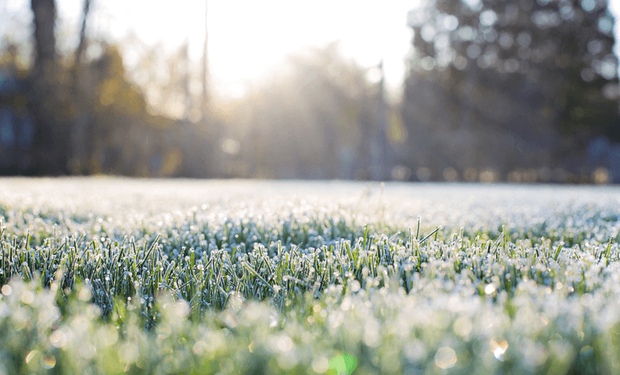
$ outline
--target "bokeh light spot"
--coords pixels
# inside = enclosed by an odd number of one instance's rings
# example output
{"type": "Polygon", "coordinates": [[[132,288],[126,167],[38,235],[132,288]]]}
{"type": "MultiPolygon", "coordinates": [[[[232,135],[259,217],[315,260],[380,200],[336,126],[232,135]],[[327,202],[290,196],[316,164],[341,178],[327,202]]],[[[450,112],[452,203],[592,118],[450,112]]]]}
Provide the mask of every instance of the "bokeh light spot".
{"type": "Polygon", "coordinates": [[[447,369],[453,367],[457,363],[457,359],[456,352],[452,348],[448,347],[441,347],[435,355],[435,363],[439,368],[443,369],[447,369]]]}
{"type": "Polygon", "coordinates": [[[4,285],[1,289],[1,291],[3,295],[7,296],[11,295],[12,291],[12,288],[8,285],[4,285]]]}

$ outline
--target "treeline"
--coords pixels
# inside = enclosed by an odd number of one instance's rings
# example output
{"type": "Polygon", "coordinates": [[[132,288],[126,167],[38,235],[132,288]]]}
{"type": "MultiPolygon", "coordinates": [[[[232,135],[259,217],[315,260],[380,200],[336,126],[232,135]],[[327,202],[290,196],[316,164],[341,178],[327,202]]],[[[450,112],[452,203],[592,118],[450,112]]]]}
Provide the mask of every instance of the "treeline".
{"type": "Polygon", "coordinates": [[[133,176],[355,179],[428,181],[595,182],[620,182],[620,134],[618,60],[614,53],[613,20],[606,1],[549,0],[502,2],[488,0],[428,1],[409,13],[408,22],[413,31],[411,65],[400,100],[385,100],[382,65],[364,68],[342,58],[335,44],[291,57],[271,80],[252,88],[243,98],[225,101],[207,94],[207,74],[189,60],[186,44],[175,55],[163,56],[154,48],[143,49],[133,70],[128,72],[120,48],[111,42],[88,40],[86,31],[89,0],[85,1],[80,44],[70,57],[56,52],[54,34],[55,4],[53,0],[32,0],[35,60],[25,67],[19,53],[20,46],[6,42],[0,61],[0,173],[7,174],[62,175],[116,174],[133,176]],[[203,93],[190,89],[191,83],[203,79],[203,93]]]}
{"type": "Polygon", "coordinates": [[[476,179],[480,172],[486,172],[486,178],[519,181],[620,181],[620,118],[618,114],[618,60],[612,51],[615,41],[613,30],[614,21],[605,0],[520,0],[511,2],[486,0],[457,1],[435,0],[409,13],[409,23],[414,31],[415,54],[411,61],[411,73],[405,84],[402,112],[405,122],[412,131],[408,141],[409,151],[403,160],[411,169],[430,168],[431,178],[438,179],[444,173],[464,179],[476,179]]]}
{"type": "MultiPolygon", "coordinates": [[[[86,30],[91,0],[84,0],[79,46],[72,53],[61,55],[58,51],[56,37],[56,4],[54,0],[31,0],[31,8],[33,17],[32,32],[34,59],[31,64],[25,64],[21,45],[6,39],[0,63],[0,173],[34,175],[76,175],[109,174],[162,177],[177,176],[208,177],[218,175],[216,144],[218,121],[201,112],[197,121],[181,120],[167,116],[163,111],[154,110],[152,104],[148,103],[143,88],[135,84],[127,72],[118,46],[99,40],[89,40],[86,30]]],[[[172,61],[172,67],[177,68],[182,61],[172,61]]],[[[172,73],[169,84],[180,77],[172,73]]]]}

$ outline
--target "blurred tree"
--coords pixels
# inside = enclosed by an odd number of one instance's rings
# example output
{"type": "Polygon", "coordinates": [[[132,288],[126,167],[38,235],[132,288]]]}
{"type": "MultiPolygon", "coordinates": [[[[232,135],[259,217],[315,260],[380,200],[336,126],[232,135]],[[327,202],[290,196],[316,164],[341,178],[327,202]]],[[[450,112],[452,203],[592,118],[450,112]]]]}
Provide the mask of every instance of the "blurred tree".
{"type": "MultiPolygon", "coordinates": [[[[213,177],[216,172],[215,159],[215,136],[210,130],[213,126],[205,127],[203,123],[194,122],[187,119],[176,119],[160,112],[154,113],[148,104],[142,89],[129,79],[119,47],[100,42],[98,44],[102,51],[101,56],[82,65],[79,91],[82,95],[81,101],[84,112],[88,114],[88,128],[87,147],[89,151],[86,173],[107,173],[138,176],[179,177],[213,177]]],[[[187,79],[183,70],[179,71],[174,62],[184,65],[183,59],[178,59],[179,55],[175,55],[168,62],[170,67],[168,80],[160,84],[170,88],[171,94],[170,98],[176,98],[180,116],[187,113],[184,100],[189,100],[185,82],[187,79]]],[[[209,119],[209,125],[213,125],[216,121],[209,119]]]]}
{"type": "Polygon", "coordinates": [[[83,94],[82,102],[88,114],[88,143],[89,154],[87,173],[110,173],[139,176],[149,175],[149,155],[165,153],[166,147],[162,144],[164,136],[160,134],[167,128],[172,126],[172,121],[158,120],[151,117],[147,112],[147,105],[141,90],[127,80],[122,57],[117,47],[101,43],[102,53],[100,57],[85,65],[80,82],[80,90],[83,94]]]}
{"type": "Polygon", "coordinates": [[[222,153],[217,146],[220,140],[219,127],[220,122],[205,105],[204,74],[208,74],[201,65],[190,60],[188,52],[189,45],[187,41],[171,54],[165,56],[160,45],[145,47],[137,38],[131,37],[125,40],[123,47],[138,56],[137,62],[128,72],[128,77],[143,89],[147,100],[149,112],[161,116],[166,116],[177,120],[179,125],[173,137],[178,147],[180,158],[179,168],[175,171],[176,175],[190,177],[212,177],[220,172],[220,157],[222,153]]]}
{"type": "Polygon", "coordinates": [[[83,94],[80,89],[80,74],[82,67],[83,54],[87,46],[87,37],[86,30],[88,17],[91,5],[91,0],[84,0],[78,47],[74,53],[73,65],[71,68],[71,98],[74,109],[74,117],[72,123],[72,130],[70,136],[71,145],[68,163],[69,170],[74,174],[81,174],[88,173],[88,161],[91,157],[92,147],[92,136],[89,121],[89,115],[87,111],[87,105],[83,99],[83,94]]]}
{"type": "Polygon", "coordinates": [[[517,167],[548,165],[585,150],[588,141],[600,133],[620,141],[617,95],[618,90],[617,59],[612,50],[614,44],[613,19],[604,0],[521,0],[512,2],[488,0],[428,0],[422,8],[410,12],[408,21],[414,32],[414,55],[411,61],[411,73],[406,83],[403,115],[414,136],[413,142],[423,164],[436,172],[450,166],[458,167],[462,172],[469,167],[494,168],[503,173],[517,167]],[[445,150],[437,154],[437,146],[445,150]]]}
{"type": "Polygon", "coordinates": [[[24,78],[28,75],[28,67],[22,64],[19,48],[17,44],[8,41],[5,45],[4,51],[0,52],[0,174],[12,174],[19,173],[26,174],[33,173],[33,169],[36,165],[36,154],[33,144],[35,129],[31,117],[28,112],[31,98],[27,83],[24,78]]]}
{"type": "Polygon", "coordinates": [[[66,173],[68,142],[67,125],[63,122],[66,108],[66,100],[59,84],[61,72],[57,59],[55,32],[56,9],[55,0],[31,0],[31,7],[33,15],[35,57],[31,77],[31,83],[37,98],[31,101],[31,110],[38,125],[36,137],[39,153],[38,157],[41,169],[44,173],[59,174],[66,173]]]}
{"type": "MultiPolygon", "coordinates": [[[[371,146],[378,129],[375,115],[377,108],[373,95],[373,88],[366,79],[365,70],[345,60],[340,56],[337,43],[332,43],[324,48],[315,50],[308,56],[299,56],[291,58],[294,75],[293,84],[300,89],[298,101],[303,104],[306,115],[311,121],[320,137],[317,141],[324,158],[321,164],[325,175],[321,178],[354,178],[357,172],[358,178],[369,178],[372,161],[371,146]]],[[[307,176],[307,172],[300,172],[302,176],[307,176]]],[[[308,161],[313,158],[308,154],[308,161]]]]}
{"type": "Polygon", "coordinates": [[[56,10],[55,0],[31,0],[31,8],[33,12],[35,50],[36,53],[33,70],[33,75],[42,81],[49,81],[57,71],[55,30],[56,10]]]}
{"type": "Polygon", "coordinates": [[[376,85],[369,83],[366,78],[366,70],[342,58],[335,43],[326,47],[310,51],[306,54],[293,56],[270,81],[237,102],[230,121],[233,125],[228,130],[227,139],[240,141],[238,156],[233,157],[229,153],[228,175],[239,175],[249,177],[289,178],[369,178],[370,149],[377,127],[376,85]]]}
{"type": "Polygon", "coordinates": [[[138,176],[160,176],[213,177],[219,172],[218,121],[198,104],[205,94],[198,83],[201,69],[192,66],[188,57],[186,44],[177,54],[166,56],[156,46],[150,49],[123,46],[133,51],[139,59],[133,71],[127,72],[120,47],[103,41],[88,39],[87,26],[92,0],[84,0],[78,46],[72,55],[61,56],[57,51],[55,34],[56,6],[54,0],[31,0],[34,50],[34,60],[30,67],[19,48],[27,44],[24,40],[19,45],[8,42],[0,53],[0,129],[5,137],[0,137],[0,173],[57,174],[90,174],[105,173],[138,176]],[[145,92],[158,99],[147,104],[145,92]]]}
{"type": "Polygon", "coordinates": [[[205,34],[204,39],[202,61],[201,60],[202,68],[202,72],[201,76],[202,80],[202,93],[200,102],[201,116],[203,121],[207,121],[209,119],[210,115],[208,108],[209,106],[209,95],[210,97],[209,88],[209,66],[208,43],[208,2],[209,1],[205,0],[205,34]]]}

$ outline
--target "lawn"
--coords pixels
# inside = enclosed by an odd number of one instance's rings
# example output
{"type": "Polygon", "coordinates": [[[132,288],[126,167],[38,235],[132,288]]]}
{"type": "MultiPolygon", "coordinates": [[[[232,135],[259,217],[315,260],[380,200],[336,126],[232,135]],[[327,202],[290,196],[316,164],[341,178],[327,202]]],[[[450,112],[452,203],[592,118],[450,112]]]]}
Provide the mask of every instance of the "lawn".
{"type": "Polygon", "coordinates": [[[515,185],[167,180],[107,178],[27,179],[0,179],[1,250],[0,267],[0,374],[275,374],[279,373],[312,374],[579,374],[620,373],[620,258],[619,247],[620,190],[612,187],[534,185],[515,185]]]}

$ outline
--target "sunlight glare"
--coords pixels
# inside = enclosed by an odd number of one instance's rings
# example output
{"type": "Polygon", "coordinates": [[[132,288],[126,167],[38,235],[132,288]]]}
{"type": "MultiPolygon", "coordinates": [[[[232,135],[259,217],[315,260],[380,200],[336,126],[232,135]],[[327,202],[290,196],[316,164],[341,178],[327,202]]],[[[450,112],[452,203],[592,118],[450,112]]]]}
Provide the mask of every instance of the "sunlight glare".
{"type": "MultiPolygon", "coordinates": [[[[92,19],[91,29],[94,35],[108,35],[117,40],[121,40],[132,32],[140,40],[151,46],[161,43],[166,54],[172,52],[186,41],[189,43],[189,58],[196,63],[201,62],[205,33],[205,6],[208,6],[208,34],[209,68],[214,89],[220,94],[236,97],[244,94],[248,87],[254,86],[276,74],[288,56],[315,47],[322,47],[337,40],[345,58],[354,60],[363,67],[370,68],[383,60],[388,89],[399,89],[405,74],[405,59],[410,49],[411,31],[406,24],[407,12],[418,4],[419,0],[396,0],[388,3],[370,0],[344,0],[336,2],[324,0],[309,2],[295,2],[283,0],[267,0],[259,2],[247,0],[195,0],[176,3],[172,8],[167,2],[138,0],[129,3],[119,0],[110,0],[96,7],[97,17],[92,19]],[[148,13],[143,12],[148,6],[148,13]]],[[[80,14],[72,9],[61,14],[80,14]]],[[[80,9],[77,0],[71,7],[80,9]]],[[[72,23],[79,21],[73,18],[72,23]]]]}

